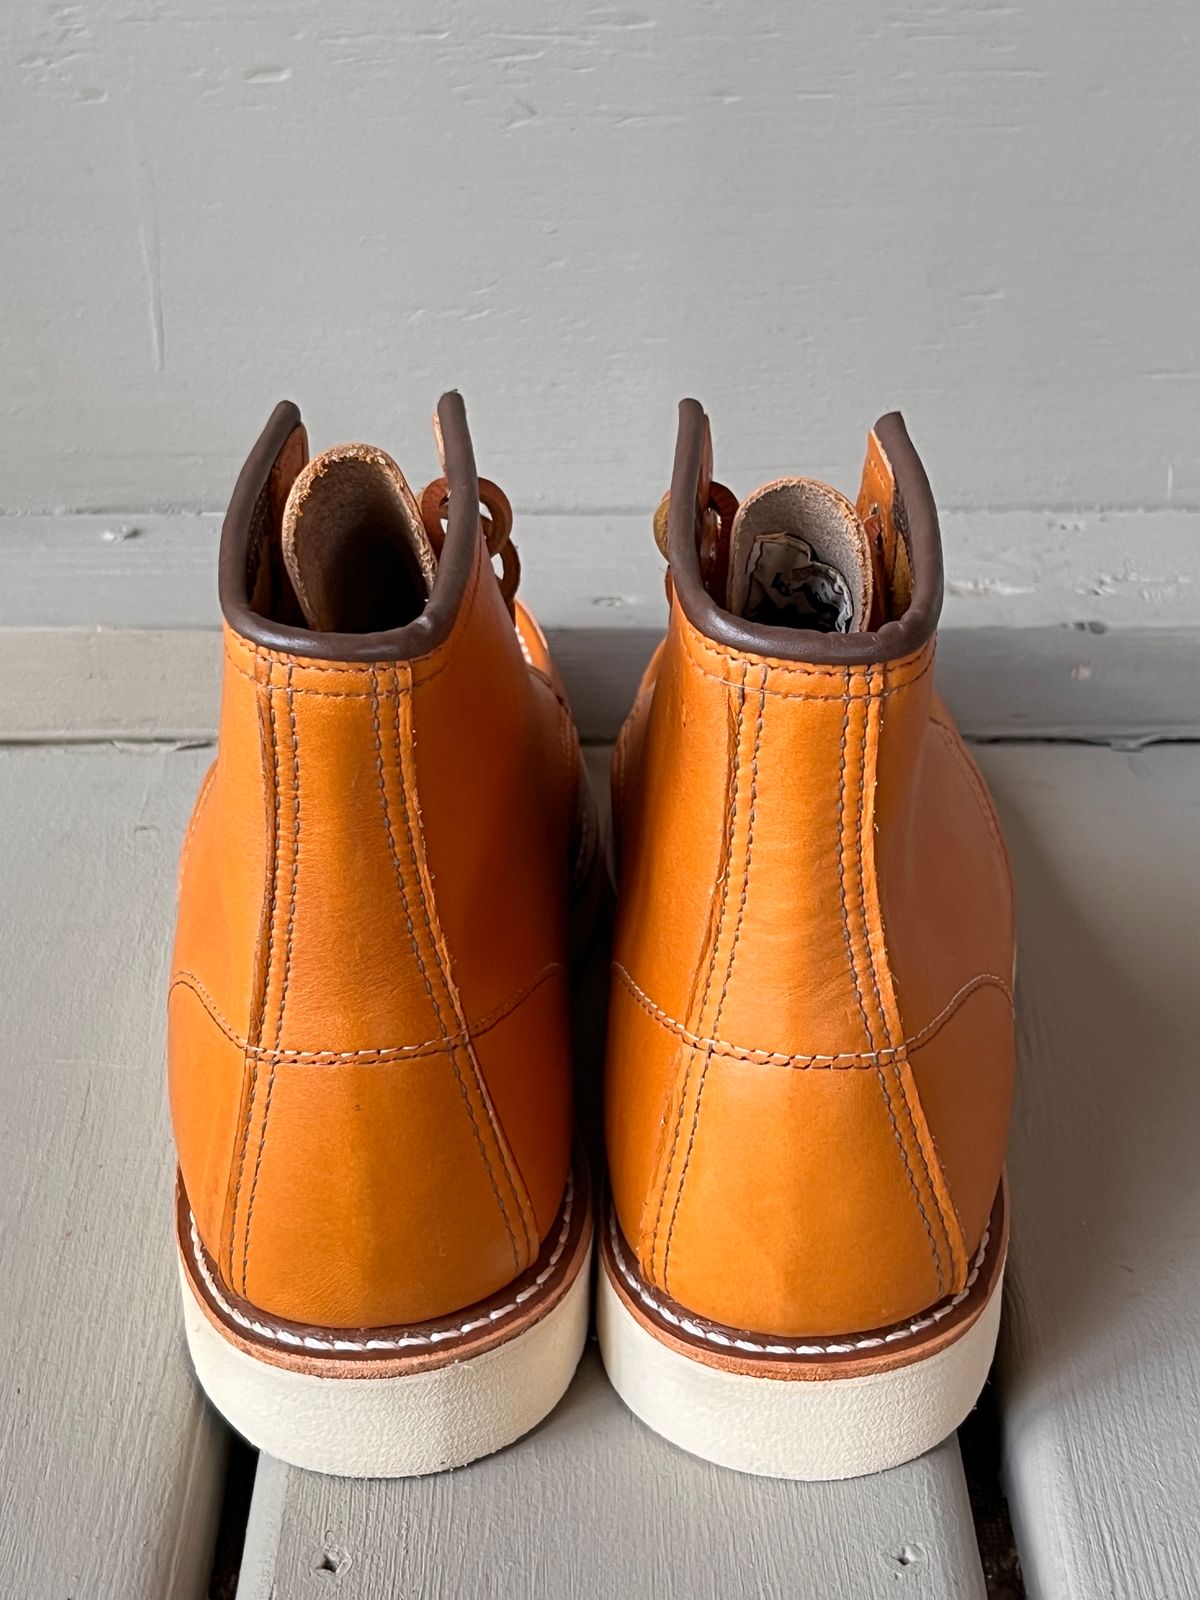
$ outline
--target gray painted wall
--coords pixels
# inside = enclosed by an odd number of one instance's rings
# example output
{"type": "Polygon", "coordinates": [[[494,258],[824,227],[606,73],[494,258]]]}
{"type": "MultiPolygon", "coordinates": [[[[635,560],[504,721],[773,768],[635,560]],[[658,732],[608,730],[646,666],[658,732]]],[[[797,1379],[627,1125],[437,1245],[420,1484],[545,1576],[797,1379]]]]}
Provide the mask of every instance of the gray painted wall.
{"type": "Polygon", "coordinates": [[[281,393],[301,400],[319,443],[361,434],[393,445],[419,477],[435,470],[425,419],[441,387],[460,385],[470,405],[482,470],[504,481],[519,508],[597,513],[652,504],[668,478],[675,399],[694,390],[715,415],[720,474],[738,488],[785,469],[856,478],[863,431],[882,408],[902,405],[945,505],[967,508],[1200,506],[1199,29],[1191,0],[980,0],[766,4],[766,0],[491,1],[139,0],[5,0],[0,26],[0,510],[219,508],[250,437],[281,393]]]}

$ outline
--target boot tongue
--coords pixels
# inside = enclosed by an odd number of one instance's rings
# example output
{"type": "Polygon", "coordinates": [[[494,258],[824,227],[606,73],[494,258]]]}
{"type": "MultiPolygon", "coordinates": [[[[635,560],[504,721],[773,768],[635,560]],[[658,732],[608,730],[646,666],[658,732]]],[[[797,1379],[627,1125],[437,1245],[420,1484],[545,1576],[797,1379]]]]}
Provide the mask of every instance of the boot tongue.
{"type": "Polygon", "coordinates": [[[872,564],[869,538],[851,503],[835,490],[813,479],[787,478],[763,486],[740,504],[729,535],[726,609],[751,622],[818,632],[858,632],[867,629],[872,603],[872,564]]]}
{"type": "Polygon", "coordinates": [[[432,589],[438,563],[412,492],[398,466],[385,452],[364,444],[347,444],[330,449],[313,459],[295,478],[284,509],[281,533],[282,557],[308,627],[316,631],[356,633],[387,631],[404,625],[422,613],[432,589]]]}

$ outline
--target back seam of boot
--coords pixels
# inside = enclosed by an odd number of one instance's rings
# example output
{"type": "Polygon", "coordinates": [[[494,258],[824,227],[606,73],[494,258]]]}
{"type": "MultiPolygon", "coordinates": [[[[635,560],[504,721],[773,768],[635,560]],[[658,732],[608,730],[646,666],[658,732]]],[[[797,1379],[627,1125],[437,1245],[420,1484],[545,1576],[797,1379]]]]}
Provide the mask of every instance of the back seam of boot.
{"type": "MultiPolygon", "coordinates": [[[[246,1105],[231,1158],[227,1264],[230,1286],[247,1295],[255,1205],[267,1144],[289,986],[292,940],[298,904],[299,852],[303,808],[294,696],[301,693],[337,698],[343,691],[293,687],[294,670],[312,671],[312,664],[254,652],[266,675],[256,680],[268,837],[257,982],[244,1055],[246,1105]],[[280,694],[286,699],[286,714],[275,708],[280,694]]],[[[536,1256],[539,1246],[530,1200],[484,1083],[441,933],[433,887],[424,860],[424,841],[415,771],[415,741],[410,714],[402,727],[401,712],[417,687],[401,665],[389,664],[392,682],[381,681],[381,667],[368,666],[380,813],[411,945],[468,1121],[512,1250],[515,1274],[523,1271],[536,1256]]]]}

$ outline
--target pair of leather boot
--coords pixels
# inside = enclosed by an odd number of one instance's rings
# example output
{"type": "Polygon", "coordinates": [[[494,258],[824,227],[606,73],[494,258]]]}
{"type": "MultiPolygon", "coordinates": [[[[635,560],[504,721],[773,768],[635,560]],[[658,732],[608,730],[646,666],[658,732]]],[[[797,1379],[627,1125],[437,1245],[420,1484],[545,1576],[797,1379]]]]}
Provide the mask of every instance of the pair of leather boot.
{"type": "Polygon", "coordinates": [[[384,452],[356,443],[310,458],[298,411],[279,406],[241,473],[223,530],[219,567],[225,653],[219,744],[184,843],[169,1014],[170,1092],[180,1167],[176,1214],[187,1337],[203,1387],[238,1431],[279,1458],[324,1472],[391,1477],[456,1466],[512,1442],[550,1412],[568,1385],[588,1331],[595,1238],[597,1330],[610,1380],[640,1418],[685,1449],[738,1469],[800,1479],[858,1475],[914,1457],[951,1432],[975,1402],[995,1345],[1007,1227],[1002,1173],[1013,1066],[1011,893],[1005,852],[985,787],[932,683],[943,562],[929,483],[898,415],[875,425],[857,503],[810,479],[784,478],[738,500],[713,479],[708,419],[684,401],[671,490],[654,522],[668,568],[669,623],[613,754],[615,925],[605,1092],[608,1185],[595,1182],[574,1133],[568,990],[573,956],[586,946],[609,863],[565,693],[537,625],[519,601],[508,501],[477,472],[461,399],[449,393],[436,409],[443,474],[418,496],[384,452]]]}

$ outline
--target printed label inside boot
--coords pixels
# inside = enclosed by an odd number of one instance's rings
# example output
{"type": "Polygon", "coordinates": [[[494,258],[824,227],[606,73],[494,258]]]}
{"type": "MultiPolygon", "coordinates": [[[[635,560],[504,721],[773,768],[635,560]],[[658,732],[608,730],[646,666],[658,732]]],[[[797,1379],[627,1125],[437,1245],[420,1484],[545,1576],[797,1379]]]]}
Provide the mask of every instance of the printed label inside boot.
{"type": "Polygon", "coordinates": [[[840,571],[817,558],[810,544],[796,533],[770,532],[756,537],[749,565],[749,586],[741,615],[751,622],[818,632],[849,632],[852,624],[853,600],[850,588],[840,571]]]}

